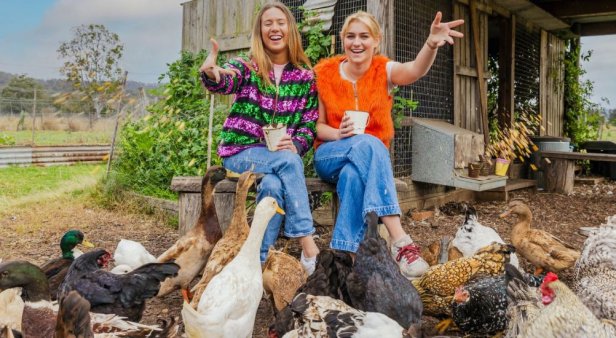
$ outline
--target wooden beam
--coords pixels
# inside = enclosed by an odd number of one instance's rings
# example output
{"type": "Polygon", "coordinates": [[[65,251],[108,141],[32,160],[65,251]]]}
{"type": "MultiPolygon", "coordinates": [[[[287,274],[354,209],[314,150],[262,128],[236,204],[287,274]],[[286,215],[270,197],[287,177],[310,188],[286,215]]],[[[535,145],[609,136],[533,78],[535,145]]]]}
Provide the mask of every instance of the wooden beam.
{"type": "Polygon", "coordinates": [[[588,23],[580,24],[579,31],[581,36],[590,36],[605,35],[609,35],[616,34],[616,21],[612,21],[610,22],[604,22],[588,23]]]}
{"type": "Polygon", "coordinates": [[[510,127],[513,121],[514,97],[515,61],[515,44],[516,36],[515,32],[516,18],[514,14],[509,19],[505,18],[500,18],[499,31],[499,84],[498,107],[497,117],[501,128],[505,128],[510,127]]]}
{"type": "Polygon", "coordinates": [[[367,12],[373,14],[376,18],[382,30],[381,53],[390,58],[395,58],[395,38],[394,15],[394,0],[367,0],[367,12]]]}
{"type": "Polygon", "coordinates": [[[559,151],[541,151],[541,158],[557,159],[580,160],[598,161],[611,162],[616,162],[616,154],[594,153],[565,152],[559,151]]]}
{"type": "Polygon", "coordinates": [[[480,45],[480,41],[478,15],[476,5],[476,0],[470,0],[470,12],[472,27],[472,33],[473,37],[476,62],[476,66],[478,74],[478,81],[480,105],[480,110],[482,130],[485,144],[489,144],[489,131],[487,111],[487,89],[486,82],[484,79],[484,73],[483,46],[480,45]]]}
{"type": "MultiPolygon", "coordinates": [[[[458,75],[466,76],[471,77],[475,77],[475,78],[479,75],[476,73],[478,73],[476,68],[467,67],[467,66],[456,65],[454,68],[454,73],[458,75]]],[[[491,75],[490,72],[484,72],[484,79],[489,79],[491,75]]]]}
{"type": "Polygon", "coordinates": [[[559,1],[539,2],[537,5],[551,14],[559,18],[567,18],[603,16],[606,15],[616,14],[616,1],[612,0],[568,0],[564,1],[559,1]]]}

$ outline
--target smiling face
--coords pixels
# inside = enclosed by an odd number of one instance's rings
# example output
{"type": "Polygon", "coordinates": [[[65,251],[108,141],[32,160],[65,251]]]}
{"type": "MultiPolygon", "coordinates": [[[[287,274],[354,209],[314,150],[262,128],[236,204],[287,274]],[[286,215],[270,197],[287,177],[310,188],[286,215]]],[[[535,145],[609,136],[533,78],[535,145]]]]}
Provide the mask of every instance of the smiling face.
{"type": "Polygon", "coordinates": [[[261,36],[265,50],[271,55],[282,57],[282,59],[288,61],[289,22],[284,12],[278,8],[273,7],[263,12],[261,19],[261,36]]]}
{"type": "Polygon", "coordinates": [[[358,20],[354,20],[349,24],[347,29],[343,36],[343,48],[349,62],[359,64],[372,62],[372,57],[377,53],[377,49],[380,41],[378,37],[373,35],[366,24],[358,20]]]}

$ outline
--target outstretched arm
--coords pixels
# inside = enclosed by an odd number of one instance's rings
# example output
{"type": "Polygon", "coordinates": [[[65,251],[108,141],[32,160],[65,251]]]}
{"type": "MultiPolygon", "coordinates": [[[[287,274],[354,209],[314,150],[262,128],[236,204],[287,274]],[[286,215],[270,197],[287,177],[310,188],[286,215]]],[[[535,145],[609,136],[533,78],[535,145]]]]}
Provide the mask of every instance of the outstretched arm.
{"type": "Polygon", "coordinates": [[[222,94],[231,94],[237,92],[241,86],[243,78],[241,75],[246,69],[246,65],[238,60],[233,60],[227,63],[224,68],[217,65],[218,52],[219,48],[217,41],[211,37],[210,41],[212,44],[212,49],[204,61],[200,68],[200,72],[201,80],[207,90],[222,94]]]}
{"type": "Polygon", "coordinates": [[[432,65],[436,56],[438,48],[448,43],[452,46],[454,42],[453,37],[460,38],[464,37],[462,33],[452,29],[463,24],[464,20],[457,20],[449,22],[441,22],[442,14],[439,10],[436,15],[434,20],[431,25],[430,34],[421,50],[414,61],[403,63],[396,63],[393,67],[391,77],[393,85],[407,85],[413,83],[426,74],[432,65]]]}

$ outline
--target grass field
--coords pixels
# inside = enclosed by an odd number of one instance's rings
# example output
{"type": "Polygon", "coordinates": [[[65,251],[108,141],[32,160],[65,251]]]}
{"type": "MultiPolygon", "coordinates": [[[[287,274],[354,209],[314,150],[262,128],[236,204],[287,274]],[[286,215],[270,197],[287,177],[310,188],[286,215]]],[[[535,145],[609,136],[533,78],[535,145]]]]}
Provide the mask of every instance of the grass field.
{"type": "Polygon", "coordinates": [[[604,140],[616,142],[616,127],[614,126],[605,126],[602,133],[601,138],[601,140],[604,140]]]}
{"type": "Polygon", "coordinates": [[[13,207],[30,202],[42,201],[63,194],[87,188],[95,185],[104,172],[104,165],[74,165],[72,166],[30,167],[16,167],[0,168],[0,210],[13,207]]]}
{"type": "MultiPolygon", "coordinates": [[[[42,131],[36,130],[34,140],[34,145],[58,145],[81,144],[109,144],[111,141],[111,133],[104,131],[76,131],[72,132],[52,130],[44,130],[42,131]]],[[[24,131],[3,131],[2,133],[11,137],[15,140],[16,145],[32,145],[32,132],[28,130],[24,131]]]]}

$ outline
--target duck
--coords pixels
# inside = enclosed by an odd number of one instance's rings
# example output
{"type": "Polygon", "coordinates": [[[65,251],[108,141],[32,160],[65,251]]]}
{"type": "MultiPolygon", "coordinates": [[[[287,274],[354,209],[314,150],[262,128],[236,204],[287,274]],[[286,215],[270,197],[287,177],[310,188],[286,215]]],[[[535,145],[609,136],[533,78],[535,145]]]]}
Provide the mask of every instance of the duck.
{"type": "MultiPolygon", "coordinates": [[[[49,290],[49,284],[44,273],[38,266],[26,261],[7,261],[0,264],[0,290],[18,287],[22,289],[21,297],[24,303],[21,325],[21,334],[25,337],[43,338],[54,337],[55,328],[59,309],[57,301],[52,303],[49,290]]],[[[90,326],[96,337],[111,337],[125,335],[135,337],[145,337],[156,332],[162,338],[167,329],[152,325],[146,325],[132,322],[114,314],[104,314],[90,313],[90,326]]]]}
{"type": "Polygon", "coordinates": [[[272,297],[274,307],[276,312],[280,311],[286,306],[290,304],[297,291],[306,281],[308,276],[306,271],[302,266],[298,259],[284,252],[270,248],[263,269],[263,284],[265,292],[272,297]]]}
{"type": "Polygon", "coordinates": [[[68,230],[62,237],[60,241],[60,245],[62,256],[57,258],[52,259],[42,265],[41,268],[49,281],[51,293],[51,299],[56,301],[58,288],[64,279],[67,272],[74,259],[83,253],[76,247],[80,244],[88,248],[95,247],[92,243],[86,240],[82,231],[78,230],[68,230]]]}
{"type": "MultiPolygon", "coordinates": [[[[480,249],[491,244],[493,242],[504,244],[506,243],[502,238],[493,228],[483,225],[479,221],[475,207],[464,204],[466,209],[464,222],[458,229],[453,239],[450,244],[450,250],[455,249],[462,253],[463,257],[472,257],[480,249]]],[[[516,268],[519,267],[519,261],[516,254],[512,253],[510,257],[510,264],[514,265],[516,268]]]]}
{"type": "Polygon", "coordinates": [[[171,262],[167,263],[148,263],[126,274],[117,274],[101,269],[101,265],[105,266],[111,258],[111,254],[104,249],[99,249],[88,252],[77,258],[71,266],[61,287],[59,297],[65,296],[72,290],[77,291],[91,303],[91,312],[121,315],[134,322],[140,321],[146,305],[146,300],[157,295],[162,281],[169,277],[175,276],[180,268],[177,264],[171,262]]]}
{"type": "Polygon", "coordinates": [[[246,201],[249,189],[255,183],[256,175],[248,170],[240,175],[236,186],[236,190],[233,214],[228,226],[221,239],[215,245],[204,268],[202,276],[198,283],[192,288],[193,298],[190,304],[196,309],[203,292],[212,278],[218,274],[238,253],[247,237],[250,229],[247,219],[246,206],[246,201]]]}
{"type": "Polygon", "coordinates": [[[114,261],[116,265],[127,265],[133,270],[145,264],[156,262],[156,257],[149,253],[145,247],[141,243],[126,239],[120,239],[114,252],[114,261]]]}
{"type": "Polygon", "coordinates": [[[252,336],[257,310],[263,293],[262,270],[260,260],[260,247],[267,226],[272,217],[277,213],[284,214],[273,197],[265,197],[257,205],[248,237],[236,257],[224,267],[220,273],[213,277],[203,293],[196,310],[189,303],[186,290],[182,290],[184,301],[181,312],[185,327],[186,333],[189,338],[207,337],[232,337],[247,338],[252,336]]]}
{"type": "Polygon", "coordinates": [[[529,207],[521,201],[517,200],[509,203],[507,210],[500,215],[501,219],[513,214],[518,216],[518,221],[511,230],[511,241],[517,252],[535,266],[535,275],[539,275],[546,270],[552,272],[559,272],[565,269],[572,267],[580,256],[580,252],[576,250],[548,232],[541,230],[531,228],[532,217],[532,213],[529,207]]]}
{"type": "Polygon", "coordinates": [[[202,180],[201,189],[201,196],[202,204],[200,214],[193,228],[175,242],[176,243],[159,256],[157,258],[157,262],[161,263],[173,261],[181,267],[176,277],[165,280],[161,285],[159,292],[157,296],[162,297],[179,288],[188,289],[191,282],[203,269],[215,244],[222,238],[222,231],[217,217],[213,195],[216,184],[226,178],[226,171],[224,167],[220,166],[211,166],[206,172],[202,180]]]}

